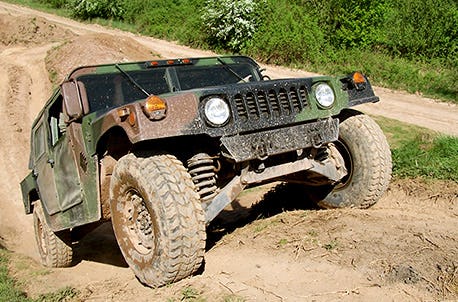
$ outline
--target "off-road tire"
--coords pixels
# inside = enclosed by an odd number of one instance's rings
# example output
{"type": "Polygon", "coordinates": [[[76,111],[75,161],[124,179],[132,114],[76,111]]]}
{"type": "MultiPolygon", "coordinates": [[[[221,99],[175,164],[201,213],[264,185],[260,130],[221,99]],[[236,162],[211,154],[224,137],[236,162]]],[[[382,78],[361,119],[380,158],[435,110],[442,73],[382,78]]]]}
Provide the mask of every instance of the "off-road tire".
{"type": "Polygon", "coordinates": [[[344,157],[346,167],[348,171],[348,175],[343,179],[342,183],[335,186],[326,186],[315,188],[310,188],[309,192],[312,200],[316,202],[320,207],[329,208],[341,208],[346,207],[367,208],[375,204],[386,190],[388,186],[391,177],[392,165],[390,148],[382,131],[375,121],[368,116],[355,110],[346,110],[341,117],[339,131],[339,140],[335,144],[337,148],[344,157]]]}
{"type": "Polygon", "coordinates": [[[201,266],[204,254],[206,237],[204,212],[190,176],[181,162],[171,155],[163,154],[148,156],[137,154],[129,154],[122,157],[115,166],[110,185],[110,205],[113,228],[122,253],[127,263],[141,282],[152,287],[159,287],[182,279],[192,274],[201,266]]]}
{"type": "Polygon", "coordinates": [[[55,234],[48,225],[45,218],[42,206],[40,201],[37,201],[34,205],[33,212],[33,216],[35,236],[41,261],[44,266],[54,268],[63,267],[67,267],[71,265],[73,257],[73,252],[71,240],[71,235],[69,231],[63,231],[55,234]]]}

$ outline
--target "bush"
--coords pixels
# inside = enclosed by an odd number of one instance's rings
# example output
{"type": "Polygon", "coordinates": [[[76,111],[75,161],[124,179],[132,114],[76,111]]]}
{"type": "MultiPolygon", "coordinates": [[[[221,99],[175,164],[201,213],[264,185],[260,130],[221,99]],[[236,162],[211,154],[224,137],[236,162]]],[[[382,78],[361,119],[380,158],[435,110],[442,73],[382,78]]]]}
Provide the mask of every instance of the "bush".
{"type": "Polygon", "coordinates": [[[63,8],[67,6],[68,2],[68,0],[39,0],[38,2],[49,5],[50,6],[54,8],[63,8]]]}
{"type": "Polygon", "coordinates": [[[264,1],[246,0],[227,0],[213,1],[211,0],[206,2],[202,16],[203,26],[209,36],[210,43],[234,51],[240,51],[253,36],[256,30],[259,21],[258,8],[264,1]]]}
{"type": "Polygon", "coordinates": [[[123,7],[122,2],[116,0],[112,1],[108,0],[73,0],[70,4],[71,13],[74,17],[79,18],[84,20],[96,18],[115,19],[119,20],[123,18],[123,15],[125,11],[123,7]]]}
{"type": "Polygon", "coordinates": [[[204,4],[199,0],[152,0],[148,1],[138,0],[124,0],[123,6],[125,9],[124,20],[135,26],[136,30],[142,33],[170,40],[178,40],[185,43],[196,46],[202,45],[205,37],[201,29],[201,21],[199,12],[201,12],[204,4]]]}
{"type": "Polygon", "coordinates": [[[330,45],[337,49],[373,47],[383,38],[383,28],[387,18],[388,0],[380,0],[376,1],[370,0],[330,0],[317,3],[308,1],[303,4],[308,11],[313,12],[314,15],[319,16],[319,24],[325,33],[330,45]]]}
{"type": "Polygon", "coordinates": [[[385,43],[391,53],[412,59],[413,58],[421,57],[426,60],[430,58],[449,58],[448,63],[454,63],[456,68],[458,45],[458,6],[456,1],[452,0],[434,1],[436,0],[406,0],[404,1],[397,1],[390,10],[389,15],[389,19],[387,23],[385,43]]]}
{"type": "Polygon", "coordinates": [[[283,64],[310,62],[316,61],[321,55],[323,49],[326,49],[325,44],[324,35],[319,27],[316,19],[311,16],[299,5],[291,4],[287,1],[280,1],[270,0],[262,11],[262,24],[246,48],[246,52],[251,55],[268,63],[283,64]]]}

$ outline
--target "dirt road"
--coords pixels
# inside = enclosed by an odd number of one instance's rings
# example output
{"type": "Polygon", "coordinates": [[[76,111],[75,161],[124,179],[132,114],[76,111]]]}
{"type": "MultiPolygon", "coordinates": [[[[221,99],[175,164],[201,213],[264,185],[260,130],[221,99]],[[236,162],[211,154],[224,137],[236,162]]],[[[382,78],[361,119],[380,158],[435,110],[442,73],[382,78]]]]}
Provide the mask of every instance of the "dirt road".
{"type": "MultiPolygon", "coordinates": [[[[376,206],[366,211],[354,210],[330,211],[307,209],[292,211],[255,220],[224,221],[209,231],[208,251],[205,256],[205,266],[200,274],[164,288],[154,290],[142,286],[127,267],[119,251],[109,225],[105,225],[83,241],[77,249],[78,264],[68,269],[43,270],[35,261],[37,257],[30,216],[24,215],[18,183],[27,173],[30,124],[53,89],[49,74],[57,81],[77,65],[120,61],[149,59],[156,56],[164,58],[206,56],[213,53],[193,49],[168,42],[74,21],[25,8],[0,2],[0,81],[1,180],[0,197],[0,243],[15,252],[15,263],[22,263],[12,268],[15,274],[26,280],[26,291],[33,296],[66,286],[73,286],[80,290],[82,299],[93,301],[164,301],[170,298],[179,300],[192,291],[210,301],[225,301],[229,298],[242,297],[248,301],[367,301],[375,299],[386,301],[411,301],[458,298],[458,185],[453,183],[424,184],[418,181],[396,182],[376,206]]],[[[378,88],[377,93],[383,100],[379,103],[359,107],[366,113],[394,118],[452,135],[458,135],[458,107],[415,96],[378,88]]],[[[262,188],[245,194],[237,201],[243,206],[258,202],[269,208],[279,199],[284,206],[297,198],[292,191],[288,197],[275,191],[263,196],[270,188],[262,188]]],[[[302,76],[308,73],[272,66],[266,66],[268,74],[274,78],[302,76]]]]}

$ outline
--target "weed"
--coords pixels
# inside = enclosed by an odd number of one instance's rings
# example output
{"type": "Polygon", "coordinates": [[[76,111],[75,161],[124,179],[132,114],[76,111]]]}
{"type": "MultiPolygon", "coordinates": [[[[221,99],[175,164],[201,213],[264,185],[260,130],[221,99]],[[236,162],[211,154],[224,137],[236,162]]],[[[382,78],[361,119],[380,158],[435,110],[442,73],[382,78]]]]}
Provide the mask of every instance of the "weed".
{"type": "Polygon", "coordinates": [[[245,298],[232,294],[231,295],[225,296],[223,297],[222,301],[225,302],[244,302],[246,301],[245,298]]]}
{"type": "Polygon", "coordinates": [[[201,295],[198,291],[198,290],[190,286],[186,287],[181,291],[181,296],[180,301],[198,302],[202,302],[206,301],[201,295]]]}
{"type": "Polygon", "coordinates": [[[337,240],[332,240],[332,241],[328,243],[323,245],[323,248],[329,251],[334,250],[336,247],[337,249],[338,244],[337,240]]]}
{"type": "Polygon", "coordinates": [[[277,244],[278,247],[284,247],[287,243],[288,245],[288,240],[284,238],[282,239],[280,239],[277,244]]]}
{"type": "Polygon", "coordinates": [[[318,232],[315,230],[310,230],[306,233],[311,237],[316,237],[318,236],[318,232]]]}
{"type": "Polygon", "coordinates": [[[55,302],[68,301],[73,298],[75,298],[79,295],[79,291],[71,287],[66,287],[54,293],[50,293],[41,295],[33,302],[55,302]]]}

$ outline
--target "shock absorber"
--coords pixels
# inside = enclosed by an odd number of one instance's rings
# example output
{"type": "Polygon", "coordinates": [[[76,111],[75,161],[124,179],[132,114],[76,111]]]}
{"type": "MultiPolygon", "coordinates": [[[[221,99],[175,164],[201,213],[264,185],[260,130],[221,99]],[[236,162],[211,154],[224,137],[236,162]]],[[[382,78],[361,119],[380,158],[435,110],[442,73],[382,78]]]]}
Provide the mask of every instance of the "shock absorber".
{"type": "Polygon", "coordinates": [[[217,192],[217,188],[216,183],[217,176],[216,174],[217,168],[215,165],[214,159],[206,153],[199,153],[190,158],[187,162],[188,166],[188,170],[197,189],[197,191],[200,196],[201,201],[204,208],[205,209],[212,199],[216,196],[217,192]]]}

